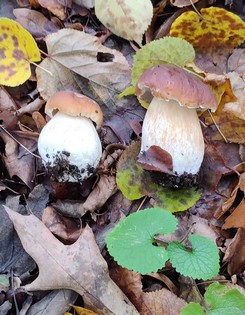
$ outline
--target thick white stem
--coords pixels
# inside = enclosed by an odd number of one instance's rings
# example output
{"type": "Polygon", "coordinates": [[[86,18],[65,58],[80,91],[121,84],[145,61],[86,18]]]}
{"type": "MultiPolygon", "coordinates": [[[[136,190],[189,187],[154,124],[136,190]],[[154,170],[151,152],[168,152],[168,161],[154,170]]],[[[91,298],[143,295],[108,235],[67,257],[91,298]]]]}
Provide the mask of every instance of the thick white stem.
{"type": "Polygon", "coordinates": [[[149,107],[145,116],[142,129],[142,137],[141,152],[147,151],[152,145],[159,146],[170,154],[171,154],[173,161],[173,170],[177,175],[181,175],[185,173],[193,174],[197,174],[203,161],[204,151],[204,143],[203,136],[199,120],[195,109],[191,109],[180,106],[178,102],[174,100],[161,100],[154,98],[149,107]]]}
{"type": "MultiPolygon", "coordinates": [[[[86,179],[90,174],[91,167],[95,169],[98,165],[102,154],[102,148],[100,140],[96,130],[91,120],[84,117],[73,117],[59,112],[45,125],[40,134],[38,142],[38,147],[39,153],[45,165],[51,167],[56,167],[60,162],[60,157],[65,158],[70,165],[77,167],[80,180],[86,179]]],[[[77,174],[75,177],[65,168],[59,172],[61,172],[59,181],[70,181],[72,182],[77,181],[77,174]]]]}

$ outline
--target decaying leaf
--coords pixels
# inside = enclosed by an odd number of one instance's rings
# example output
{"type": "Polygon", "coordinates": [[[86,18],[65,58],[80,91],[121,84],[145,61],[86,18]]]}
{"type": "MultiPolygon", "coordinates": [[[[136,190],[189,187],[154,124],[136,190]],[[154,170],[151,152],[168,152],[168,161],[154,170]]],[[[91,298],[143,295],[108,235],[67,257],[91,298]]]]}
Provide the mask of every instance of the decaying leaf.
{"type": "Polygon", "coordinates": [[[42,13],[38,11],[25,8],[19,8],[13,10],[13,13],[16,17],[16,21],[19,23],[27,30],[36,38],[42,38],[52,32],[55,32],[59,30],[59,27],[53,22],[48,20],[42,13]]]}
{"type": "Polygon", "coordinates": [[[150,24],[153,14],[153,8],[151,0],[136,0],[132,1],[128,0],[118,0],[114,1],[106,0],[95,0],[95,11],[96,15],[101,22],[110,30],[115,34],[126,39],[136,41],[140,46],[142,41],[142,36],[145,31],[150,24]]]}
{"type": "Polygon", "coordinates": [[[126,198],[130,200],[138,199],[144,196],[148,196],[152,198],[152,204],[156,207],[160,207],[173,212],[184,211],[193,206],[200,197],[201,194],[193,188],[187,189],[173,189],[161,186],[153,182],[149,172],[144,170],[136,163],[140,148],[140,142],[135,142],[127,148],[121,156],[117,165],[117,173],[116,178],[118,186],[126,198]]]}
{"type": "Polygon", "coordinates": [[[245,245],[244,241],[245,237],[245,229],[241,228],[239,228],[236,234],[228,246],[223,261],[228,262],[228,273],[231,275],[238,274],[243,268],[244,270],[245,254],[245,245]]]}
{"type": "Polygon", "coordinates": [[[139,314],[123,293],[109,277],[107,264],[101,255],[98,247],[96,243],[91,228],[87,226],[79,238],[74,244],[66,246],[56,239],[53,235],[38,218],[33,215],[23,216],[6,207],[4,207],[11,219],[25,249],[36,261],[39,267],[39,277],[24,287],[28,290],[48,290],[64,288],[71,289],[82,295],[86,306],[100,315],[111,315],[116,314],[121,315],[130,314],[134,315],[139,314]]]}
{"type": "Polygon", "coordinates": [[[168,290],[164,288],[162,289],[157,291],[145,293],[142,296],[143,303],[142,304],[142,308],[140,312],[140,314],[145,315],[151,314],[158,315],[175,315],[180,313],[181,308],[185,306],[186,302],[182,299],[177,297],[175,294],[168,290]]]}
{"type": "Polygon", "coordinates": [[[185,12],[179,17],[175,21],[172,25],[170,32],[171,36],[184,38],[193,45],[195,49],[204,51],[211,50],[215,50],[220,47],[235,48],[243,42],[245,38],[245,24],[240,17],[222,8],[214,7],[204,8],[199,11],[204,19],[200,19],[200,16],[196,12],[192,11],[185,12]]]}
{"type": "MultiPolygon", "coordinates": [[[[86,89],[91,89],[94,93],[94,99],[102,99],[107,106],[110,107],[116,106],[116,102],[115,95],[121,92],[130,83],[130,69],[127,61],[123,54],[118,51],[106,47],[102,45],[97,37],[72,29],[63,29],[51,34],[46,37],[46,41],[49,57],[47,57],[48,63],[45,60],[40,64],[45,68],[53,63],[52,68],[57,68],[57,63],[63,65],[69,70],[79,75],[87,82],[86,89]]],[[[50,94],[50,92],[44,89],[48,87],[45,83],[45,75],[46,74],[42,74],[42,82],[38,86],[41,93],[46,99],[50,94]]],[[[54,76],[58,75],[59,77],[58,68],[53,75],[54,76]]],[[[47,79],[48,82],[50,79],[50,75],[46,73],[47,79]]],[[[37,69],[37,73],[44,70],[37,69]]],[[[61,79],[54,79],[58,82],[61,79]]]]}
{"type": "Polygon", "coordinates": [[[51,12],[55,15],[62,20],[64,20],[67,16],[67,8],[71,6],[71,0],[67,1],[68,0],[38,0],[39,4],[51,12]]]}
{"type": "MultiPolygon", "coordinates": [[[[10,176],[10,177],[17,176],[30,188],[33,188],[34,184],[33,178],[35,163],[35,159],[33,155],[22,147],[20,147],[18,143],[6,133],[2,131],[1,136],[5,144],[5,154],[3,157],[4,162],[10,176]]],[[[32,146],[31,150],[35,150],[35,146],[33,146],[34,142],[30,140],[26,141],[22,139],[26,145],[32,146]]]]}
{"type": "Polygon", "coordinates": [[[0,41],[0,84],[11,86],[17,86],[25,82],[31,75],[30,62],[35,62],[40,61],[40,53],[38,49],[37,45],[34,39],[29,32],[24,29],[20,24],[14,21],[7,18],[0,18],[0,28],[1,32],[0,41]]]}

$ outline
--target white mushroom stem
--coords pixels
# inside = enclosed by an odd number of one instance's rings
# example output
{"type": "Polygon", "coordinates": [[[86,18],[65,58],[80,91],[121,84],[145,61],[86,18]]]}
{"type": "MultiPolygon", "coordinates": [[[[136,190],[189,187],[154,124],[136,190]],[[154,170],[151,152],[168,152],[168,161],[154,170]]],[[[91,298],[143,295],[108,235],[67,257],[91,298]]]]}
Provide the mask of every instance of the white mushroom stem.
{"type": "Polygon", "coordinates": [[[94,126],[90,119],[83,117],[73,117],[60,112],[58,112],[45,126],[41,131],[38,142],[38,151],[45,165],[51,167],[58,167],[55,164],[59,163],[61,168],[61,162],[63,158],[72,166],[75,166],[78,171],[75,176],[66,169],[61,170],[59,181],[69,181],[73,182],[78,180],[82,180],[91,175],[92,168],[96,169],[99,163],[102,153],[102,148],[100,139],[94,126]]]}
{"type": "Polygon", "coordinates": [[[204,143],[203,136],[199,120],[195,109],[191,109],[181,106],[176,100],[160,100],[154,97],[150,104],[144,119],[142,130],[142,136],[141,153],[145,152],[153,145],[158,146],[168,152],[172,156],[173,166],[173,171],[179,176],[185,173],[192,174],[197,174],[200,168],[204,155],[204,143]]]}

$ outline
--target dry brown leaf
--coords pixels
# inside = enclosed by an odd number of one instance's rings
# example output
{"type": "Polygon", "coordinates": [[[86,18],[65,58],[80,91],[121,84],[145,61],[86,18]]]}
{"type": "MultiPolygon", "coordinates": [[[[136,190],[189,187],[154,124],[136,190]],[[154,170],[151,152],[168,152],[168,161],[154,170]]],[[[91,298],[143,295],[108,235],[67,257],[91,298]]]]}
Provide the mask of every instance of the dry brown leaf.
{"type": "Polygon", "coordinates": [[[141,274],[135,272],[131,270],[126,269],[120,266],[113,262],[113,263],[110,264],[110,275],[113,280],[127,296],[130,300],[136,307],[139,311],[142,305],[142,299],[141,297],[143,293],[142,288],[142,284],[141,280],[142,278],[141,274]]]}
{"type": "MultiPolygon", "coordinates": [[[[229,210],[232,206],[236,198],[239,191],[240,189],[244,194],[245,192],[245,162],[234,167],[234,170],[239,173],[241,173],[241,174],[238,179],[237,183],[231,193],[229,198],[224,202],[221,208],[217,209],[215,213],[215,217],[218,219],[229,210]]],[[[231,171],[226,174],[228,175],[232,173],[234,173],[235,172],[231,171]]]]}
{"type": "Polygon", "coordinates": [[[73,243],[78,239],[82,232],[82,227],[72,218],[66,217],[57,212],[53,207],[49,206],[44,209],[44,211],[42,217],[42,221],[54,235],[60,239],[64,243],[67,245],[73,243]]]}
{"type": "Polygon", "coordinates": [[[38,68],[36,69],[37,81],[37,86],[40,93],[43,98],[47,100],[54,94],[58,91],[63,90],[70,90],[76,92],[81,92],[80,88],[75,79],[70,69],[67,68],[61,64],[56,62],[49,58],[47,58],[42,61],[42,67],[49,70],[52,75],[38,68]]]}
{"type": "Polygon", "coordinates": [[[230,275],[237,274],[245,267],[245,241],[244,243],[245,237],[245,229],[239,228],[236,234],[229,245],[226,251],[225,256],[222,261],[228,262],[228,272],[230,275]]]}
{"type": "Polygon", "coordinates": [[[62,289],[60,290],[55,290],[46,295],[46,296],[37,302],[31,305],[31,307],[30,307],[25,315],[29,315],[46,314],[58,315],[62,314],[70,308],[70,304],[71,304],[75,303],[76,299],[77,299],[78,295],[77,293],[71,290],[66,289],[62,289]]]}
{"type": "MultiPolygon", "coordinates": [[[[3,160],[6,167],[11,178],[14,176],[18,176],[31,190],[34,186],[34,182],[33,180],[35,172],[35,160],[34,156],[25,150],[24,148],[20,147],[18,143],[6,133],[2,131],[1,136],[5,144],[5,153],[3,156],[3,160]]],[[[25,142],[26,147],[31,146],[33,151],[34,149],[33,144],[36,143],[31,140],[28,140],[22,139],[22,142],[25,142]]]]}
{"type": "Polygon", "coordinates": [[[236,72],[231,72],[226,75],[229,77],[234,95],[236,96],[236,100],[235,101],[231,101],[225,104],[224,111],[229,112],[233,114],[237,117],[242,119],[245,120],[245,82],[243,78],[236,72]]]}
{"type": "Polygon", "coordinates": [[[245,200],[244,198],[232,213],[225,221],[225,223],[222,227],[222,229],[239,228],[239,227],[245,229],[245,200]]]}
{"type": "Polygon", "coordinates": [[[168,290],[163,288],[162,290],[147,293],[143,293],[142,297],[143,299],[142,308],[140,312],[141,315],[175,315],[180,313],[181,308],[187,305],[187,304],[184,300],[179,298],[173,293],[168,290]]]}
{"type": "Polygon", "coordinates": [[[115,314],[120,315],[130,314],[134,315],[139,314],[123,293],[109,277],[107,264],[103,258],[95,241],[93,233],[89,226],[86,227],[77,241],[71,245],[65,245],[58,241],[42,222],[38,218],[33,215],[23,216],[6,207],[5,208],[21,240],[23,247],[36,262],[39,268],[39,276],[31,283],[24,287],[28,290],[48,290],[64,288],[71,289],[83,296],[85,306],[101,315],[111,315],[115,314]]]}
{"type": "Polygon", "coordinates": [[[24,8],[13,9],[13,13],[16,17],[16,21],[19,23],[27,30],[36,38],[40,38],[39,39],[44,37],[50,33],[55,32],[60,29],[56,24],[51,21],[48,20],[42,13],[35,10],[24,8]]]}
{"type": "MultiPolygon", "coordinates": [[[[87,89],[93,90],[95,95],[94,99],[100,99],[109,107],[115,107],[119,101],[115,99],[115,96],[128,86],[130,82],[130,69],[127,61],[123,54],[116,50],[108,48],[102,45],[97,37],[87,34],[83,32],[71,29],[62,29],[55,33],[51,34],[46,37],[46,42],[50,58],[49,62],[62,64],[64,66],[68,69],[81,76],[87,83],[87,89]]],[[[43,97],[46,99],[46,94],[43,86],[38,83],[38,87],[43,97]]],[[[46,80],[50,82],[50,75],[46,73],[46,80]]],[[[42,61],[41,66],[45,66],[42,61]]],[[[37,69],[37,73],[42,70],[37,69]]],[[[45,76],[45,72],[41,75],[45,76]]]]}
{"type": "Polygon", "coordinates": [[[117,187],[116,180],[114,175],[111,176],[102,174],[100,177],[100,179],[88,197],[83,205],[83,207],[86,213],[88,211],[93,212],[101,208],[110,197],[116,192],[118,188],[117,187]]]}
{"type": "Polygon", "coordinates": [[[70,0],[38,0],[39,4],[51,12],[55,15],[62,20],[64,20],[67,16],[67,10],[68,6],[70,9],[72,1],[70,0]]]}
{"type": "Polygon", "coordinates": [[[8,129],[8,130],[16,128],[17,120],[16,112],[18,108],[17,107],[15,103],[7,91],[3,86],[0,86],[0,119],[4,127],[8,129]]]}
{"type": "Polygon", "coordinates": [[[230,71],[234,71],[236,72],[241,76],[243,76],[245,73],[245,49],[239,48],[238,49],[234,49],[228,60],[228,69],[230,73],[230,71]]]}

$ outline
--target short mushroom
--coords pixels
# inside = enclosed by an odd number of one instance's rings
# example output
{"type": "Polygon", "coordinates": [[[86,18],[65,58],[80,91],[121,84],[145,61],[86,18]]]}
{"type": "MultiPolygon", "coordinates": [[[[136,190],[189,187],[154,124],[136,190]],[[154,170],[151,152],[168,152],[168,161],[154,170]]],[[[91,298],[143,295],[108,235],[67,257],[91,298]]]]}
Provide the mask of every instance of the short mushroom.
{"type": "Polygon", "coordinates": [[[217,107],[217,102],[215,97],[208,85],[184,69],[168,65],[159,65],[146,70],[139,79],[135,89],[135,93],[139,99],[150,104],[148,108],[143,122],[141,151],[138,157],[138,162],[144,169],[149,170],[157,182],[165,186],[176,187],[190,187],[197,184],[199,170],[203,160],[205,146],[201,127],[196,109],[204,110],[210,108],[213,112],[217,107]]]}
{"type": "Polygon", "coordinates": [[[38,141],[38,149],[40,156],[47,171],[53,178],[59,182],[82,182],[94,173],[100,161],[102,153],[102,147],[100,139],[96,130],[101,128],[103,121],[103,115],[100,106],[94,101],[84,95],[69,91],[61,91],[54,94],[46,103],[45,112],[51,119],[44,127],[41,132],[38,141]]]}

